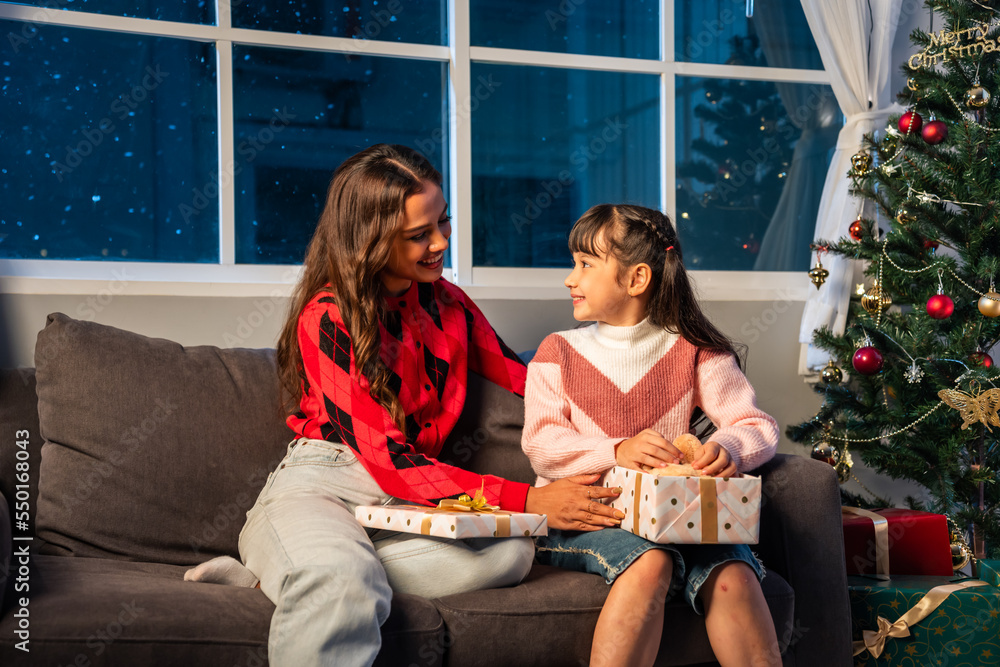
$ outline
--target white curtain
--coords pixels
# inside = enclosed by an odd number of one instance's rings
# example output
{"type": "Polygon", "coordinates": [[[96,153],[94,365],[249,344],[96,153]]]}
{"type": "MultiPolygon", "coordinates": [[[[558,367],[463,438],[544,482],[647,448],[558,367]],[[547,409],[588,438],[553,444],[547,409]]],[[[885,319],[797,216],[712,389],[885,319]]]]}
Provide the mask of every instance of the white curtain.
{"type": "MultiPolygon", "coordinates": [[[[828,154],[835,142],[841,124],[836,101],[827,86],[778,82],[776,87],[790,122],[802,131],[796,143],[786,174],[784,187],[761,243],[754,269],[766,271],[788,271],[808,262],[809,246],[814,232],[815,216],[823,190],[828,154]]],[[[798,67],[796,52],[787,46],[793,42],[793,32],[798,26],[788,11],[784,11],[782,0],[756,0],[754,25],[768,64],[775,67],[792,68],[798,67]]]]}
{"type": "MultiPolygon", "coordinates": [[[[890,104],[889,75],[892,68],[891,49],[903,0],[802,0],[803,9],[845,120],[828,172],[818,212],[814,239],[832,240],[842,237],[857,213],[857,202],[848,194],[850,158],[860,150],[864,133],[884,129],[888,115],[903,110],[898,104],[890,104]]],[[[804,346],[810,342],[814,330],[825,325],[840,335],[845,328],[853,271],[852,260],[825,254],[822,261],[831,274],[818,292],[811,287],[801,323],[799,339],[804,346]]],[[[800,373],[804,374],[824,364],[829,357],[826,353],[809,345],[800,357],[800,373]]]]}

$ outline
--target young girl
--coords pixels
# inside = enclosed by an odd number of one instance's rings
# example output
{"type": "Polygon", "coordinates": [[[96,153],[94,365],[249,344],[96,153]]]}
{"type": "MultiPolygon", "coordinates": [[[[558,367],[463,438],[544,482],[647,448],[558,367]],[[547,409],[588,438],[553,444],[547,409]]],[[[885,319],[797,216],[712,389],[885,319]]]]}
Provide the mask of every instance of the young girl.
{"type": "MultiPolygon", "coordinates": [[[[616,465],[639,469],[679,462],[679,452],[670,444],[675,436],[688,432],[699,408],[718,428],[693,466],[705,475],[728,476],[760,466],[775,454],[778,436],[776,421],[756,407],[754,391],[742,373],[733,344],[707,320],[697,304],[684,269],[678,238],[667,217],[657,211],[630,205],[596,205],[575,223],[568,239],[575,267],[565,282],[573,302],[574,319],[596,324],[546,337],[528,367],[525,426],[522,443],[542,486],[572,475],[603,472],[616,465]]],[[[680,590],[697,613],[705,612],[708,635],[720,665],[781,665],[775,630],[759,584],[764,570],[746,545],[659,545],[625,531],[590,527],[580,531],[552,530],[535,545],[539,562],[602,575],[612,587],[595,629],[590,665],[653,665],[662,634],[665,600],[680,590]]]]}
{"type": "Polygon", "coordinates": [[[452,540],[381,531],[368,535],[354,518],[354,507],[402,502],[428,505],[483,489],[487,501],[508,510],[548,513],[550,525],[566,528],[617,524],[612,508],[589,513],[589,498],[614,496],[612,491],[591,486],[598,475],[574,477],[541,489],[443,464],[435,458],[464,408],[468,371],[473,371],[522,396],[526,370],[519,358],[501,341],[474,303],[459,289],[440,277],[451,228],[439,174],[421,154],[405,147],[380,144],[347,159],[334,174],[277,349],[279,374],[297,409],[286,421],[297,436],[260,494],[240,535],[239,548],[245,567],[228,556],[211,560],[186,573],[189,580],[249,585],[256,583],[276,606],[269,634],[269,663],[274,667],[371,665],[381,645],[380,626],[387,618],[393,591],[432,597],[519,583],[531,566],[534,550],[529,538],[452,540]]]}

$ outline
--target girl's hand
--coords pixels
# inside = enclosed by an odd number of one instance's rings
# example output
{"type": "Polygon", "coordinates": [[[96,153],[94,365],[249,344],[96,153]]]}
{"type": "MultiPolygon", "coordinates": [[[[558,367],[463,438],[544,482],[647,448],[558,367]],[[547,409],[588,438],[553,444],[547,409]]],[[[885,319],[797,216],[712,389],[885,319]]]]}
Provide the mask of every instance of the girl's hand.
{"type": "Polygon", "coordinates": [[[704,444],[701,457],[692,464],[693,468],[702,470],[702,474],[707,476],[732,477],[738,474],[737,468],[729,452],[717,442],[711,440],[704,444]]]}
{"type": "Polygon", "coordinates": [[[549,527],[563,530],[592,531],[620,525],[625,514],[600,502],[601,498],[611,498],[619,496],[621,490],[590,485],[601,477],[597,474],[575,476],[556,481],[543,487],[533,487],[528,490],[525,506],[525,512],[547,515],[549,527]]]}
{"type": "Polygon", "coordinates": [[[616,462],[621,466],[639,470],[646,468],[659,468],[671,463],[678,463],[683,455],[659,433],[652,429],[646,429],[637,435],[622,442],[616,447],[616,462]]]}

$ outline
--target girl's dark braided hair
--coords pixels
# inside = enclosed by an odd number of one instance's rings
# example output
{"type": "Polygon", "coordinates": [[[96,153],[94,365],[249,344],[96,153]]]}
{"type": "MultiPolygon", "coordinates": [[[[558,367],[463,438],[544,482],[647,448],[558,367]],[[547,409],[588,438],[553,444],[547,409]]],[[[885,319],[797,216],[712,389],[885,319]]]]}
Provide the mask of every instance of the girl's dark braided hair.
{"type": "MultiPolygon", "coordinates": [[[[698,348],[730,353],[734,356],[740,368],[744,367],[745,346],[734,342],[711,323],[704,314],[697,300],[683,264],[683,255],[677,234],[668,217],[659,211],[641,206],[601,204],[591,208],[574,224],[569,237],[570,252],[582,252],[596,256],[606,255],[614,257],[619,265],[619,282],[631,267],[644,263],[651,268],[652,280],[647,316],[651,323],[679,335],[698,348]]],[[[692,431],[704,416],[699,408],[692,417],[692,431]]],[[[697,434],[700,438],[714,430],[708,422],[709,429],[697,434]]]]}

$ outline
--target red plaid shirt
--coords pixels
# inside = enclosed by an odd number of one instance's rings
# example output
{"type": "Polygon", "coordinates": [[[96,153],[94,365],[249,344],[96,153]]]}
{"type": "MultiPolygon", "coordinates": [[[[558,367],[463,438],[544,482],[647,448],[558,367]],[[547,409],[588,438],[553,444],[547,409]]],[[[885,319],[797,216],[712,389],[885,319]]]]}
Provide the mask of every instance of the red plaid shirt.
{"type": "Polygon", "coordinates": [[[459,288],[441,279],[431,283],[413,283],[403,296],[387,298],[388,324],[380,324],[381,358],[391,372],[390,386],[397,394],[405,414],[406,433],[401,432],[386,410],[369,395],[367,379],[356,369],[353,346],[332,292],[320,292],[306,305],[298,320],[298,338],[306,378],[299,412],[287,418],[288,426],[300,436],[346,443],[385,492],[407,501],[433,506],[441,499],[468,493],[472,495],[482,487],[487,501],[508,510],[523,511],[529,485],[471,472],[439,462],[436,457],[462,412],[466,396],[469,369],[523,397],[527,367],[502,341],[473,301],[459,288]]]}

